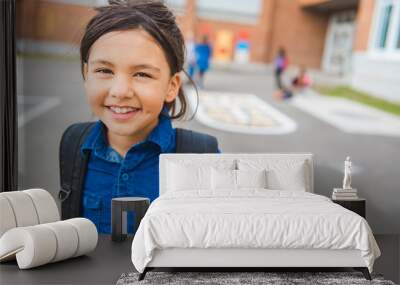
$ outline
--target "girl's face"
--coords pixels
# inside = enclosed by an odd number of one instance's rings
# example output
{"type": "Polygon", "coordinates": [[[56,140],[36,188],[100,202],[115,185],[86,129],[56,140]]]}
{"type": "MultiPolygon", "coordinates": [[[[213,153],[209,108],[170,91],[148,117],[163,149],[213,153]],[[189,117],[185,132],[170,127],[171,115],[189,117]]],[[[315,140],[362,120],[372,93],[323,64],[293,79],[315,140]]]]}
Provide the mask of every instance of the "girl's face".
{"type": "Polygon", "coordinates": [[[154,39],[145,31],[141,29],[131,29],[133,30],[109,32],[100,37],[91,47],[88,63],[84,65],[85,83],[86,94],[92,111],[106,126],[108,130],[108,135],[139,137],[147,136],[158,123],[158,117],[165,102],[171,102],[177,97],[181,81],[178,73],[171,76],[169,65],[162,49],[154,39]]]}

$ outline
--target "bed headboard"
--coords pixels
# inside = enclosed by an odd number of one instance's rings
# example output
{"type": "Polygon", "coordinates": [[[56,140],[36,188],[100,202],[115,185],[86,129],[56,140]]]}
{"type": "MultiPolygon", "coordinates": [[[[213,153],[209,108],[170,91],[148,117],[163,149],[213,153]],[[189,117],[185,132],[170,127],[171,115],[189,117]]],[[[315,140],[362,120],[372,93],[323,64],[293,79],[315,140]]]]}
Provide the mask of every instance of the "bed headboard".
{"type": "Polygon", "coordinates": [[[238,161],[265,161],[268,163],[300,163],[304,162],[305,176],[305,190],[312,193],[314,192],[313,171],[313,155],[309,153],[269,153],[255,154],[257,153],[249,154],[230,153],[210,154],[189,154],[181,153],[179,154],[176,153],[172,154],[161,154],[159,161],[159,191],[160,195],[166,192],[167,178],[168,180],[167,174],[168,164],[172,162],[178,164],[182,163],[197,164],[206,164],[211,166],[223,163],[231,163],[236,169],[238,161]]]}

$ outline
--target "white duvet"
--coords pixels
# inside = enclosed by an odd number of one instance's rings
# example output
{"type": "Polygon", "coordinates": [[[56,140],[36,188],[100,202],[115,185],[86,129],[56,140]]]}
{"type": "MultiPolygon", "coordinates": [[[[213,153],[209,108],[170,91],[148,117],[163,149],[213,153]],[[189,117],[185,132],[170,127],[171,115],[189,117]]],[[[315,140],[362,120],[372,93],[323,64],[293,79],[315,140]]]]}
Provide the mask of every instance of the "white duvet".
{"type": "Polygon", "coordinates": [[[132,261],[136,269],[141,273],[152,258],[155,249],[176,248],[266,248],[339,249],[359,249],[367,267],[371,273],[374,261],[380,255],[380,251],[369,226],[365,219],[354,213],[334,203],[326,197],[305,192],[249,189],[232,192],[220,192],[216,198],[215,193],[208,195],[204,191],[201,195],[196,191],[190,191],[166,193],[153,202],[142,221],[132,243],[132,261]]]}

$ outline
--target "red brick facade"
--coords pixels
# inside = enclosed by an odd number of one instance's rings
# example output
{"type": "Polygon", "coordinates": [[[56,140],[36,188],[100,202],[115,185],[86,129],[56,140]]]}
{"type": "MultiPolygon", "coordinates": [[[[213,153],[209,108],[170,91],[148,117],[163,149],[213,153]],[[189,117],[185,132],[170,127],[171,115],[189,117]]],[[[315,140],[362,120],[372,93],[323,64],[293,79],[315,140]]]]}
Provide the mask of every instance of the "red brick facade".
{"type": "Polygon", "coordinates": [[[374,8],[375,2],[374,0],[360,0],[359,7],[357,13],[357,27],[354,48],[355,51],[364,51],[368,49],[369,36],[371,28],[374,8]]]}
{"type": "MultiPolygon", "coordinates": [[[[320,68],[329,19],[329,13],[316,12],[306,8],[310,6],[336,0],[263,0],[260,13],[254,24],[246,24],[239,22],[232,22],[212,20],[198,17],[196,11],[196,0],[187,0],[183,15],[178,15],[178,22],[185,36],[191,31],[199,40],[205,30],[209,34],[210,40],[215,41],[216,31],[223,30],[232,32],[235,40],[240,33],[248,34],[250,45],[250,62],[271,62],[278,48],[285,47],[291,64],[303,64],[312,68],[320,68]]],[[[87,6],[71,5],[39,0],[35,1],[29,0],[17,0],[17,32],[19,38],[24,38],[78,44],[85,25],[94,14],[94,10],[87,6]]],[[[372,10],[374,0],[360,0],[357,19],[361,23],[358,27],[355,43],[355,50],[366,49],[372,10]]]]}
{"type": "Polygon", "coordinates": [[[36,0],[37,1],[27,0],[17,0],[17,36],[21,38],[59,42],[63,42],[73,44],[78,44],[82,35],[85,26],[90,19],[95,13],[93,9],[86,6],[72,5],[68,5],[36,0]]]}

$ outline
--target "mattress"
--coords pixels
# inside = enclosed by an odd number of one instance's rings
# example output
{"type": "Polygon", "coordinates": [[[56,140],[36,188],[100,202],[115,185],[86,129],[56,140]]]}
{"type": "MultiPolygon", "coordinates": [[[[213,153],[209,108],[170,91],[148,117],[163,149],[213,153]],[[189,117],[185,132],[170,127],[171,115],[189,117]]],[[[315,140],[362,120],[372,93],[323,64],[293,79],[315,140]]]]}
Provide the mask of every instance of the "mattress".
{"type": "Polygon", "coordinates": [[[137,231],[132,244],[132,258],[133,266],[141,273],[153,258],[155,250],[176,248],[205,249],[237,248],[254,249],[307,249],[358,250],[371,273],[374,261],[380,255],[380,251],[372,234],[370,227],[364,218],[334,203],[326,197],[307,192],[257,189],[247,189],[230,193],[222,192],[220,196],[212,195],[199,195],[198,191],[170,192],[165,193],[154,201],[143,219],[137,231]]]}

